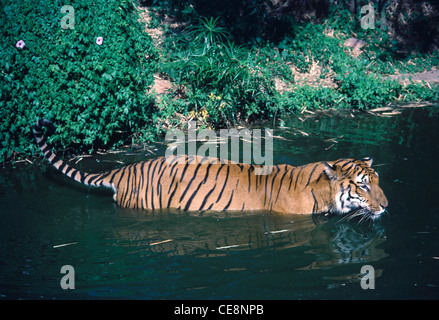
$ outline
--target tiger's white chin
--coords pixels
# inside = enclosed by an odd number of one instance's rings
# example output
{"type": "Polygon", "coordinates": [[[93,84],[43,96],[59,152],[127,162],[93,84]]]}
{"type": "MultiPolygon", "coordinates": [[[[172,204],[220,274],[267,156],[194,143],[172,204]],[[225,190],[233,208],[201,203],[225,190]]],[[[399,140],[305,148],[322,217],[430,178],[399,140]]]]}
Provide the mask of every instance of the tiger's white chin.
{"type": "Polygon", "coordinates": [[[378,211],[370,211],[369,215],[372,220],[375,220],[381,217],[381,216],[385,211],[385,209],[382,209],[378,211]]]}
{"type": "Polygon", "coordinates": [[[337,212],[338,215],[343,216],[342,221],[344,220],[348,221],[356,217],[360,217],[360,222],[363,221],[371,220],[373,221],[377,220],[381,218],[382,213],[386,212],[385,211],[384,209],[378,211],[374,211],[368,208],[363,208],[359,207],[361,208],[356,208],[348,210],[344,209],[337,212]]]}
{"type": "Polygon", "coordinates": [[[373,220],[379,219],[384,211],[380,211],[378,212],[370,212],[369,214],[369,218],[373,220]]]}
{"type": "Polygon", "coordinates": [[[367,208],[363,208],[365,209],[360,209],[360,213],[362,210],[363,212],[362,216],[364,216],[366,220],[369,219],[373,221],[374,221],[381,218],[381,216],[385,211],[385,209],[382,209],[378,211],[374,211],[367,208]]]}

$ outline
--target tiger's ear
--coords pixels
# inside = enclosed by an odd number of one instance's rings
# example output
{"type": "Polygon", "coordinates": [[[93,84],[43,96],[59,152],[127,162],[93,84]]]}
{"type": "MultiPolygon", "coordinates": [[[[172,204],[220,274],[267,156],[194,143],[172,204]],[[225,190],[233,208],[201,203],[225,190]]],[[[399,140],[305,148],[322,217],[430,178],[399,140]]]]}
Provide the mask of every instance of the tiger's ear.
{"type": "Polygon", "coordinates": [[[373,158],[371,157],[366,157],[361,160],[366,163],[369,167],[371,167],[373,162],[373,158]]]}
{"type": "Polygon", "coordinates": [[[334,180],[337,179],[338,175],[338,167],[335,165],[329,164],[328,162],[324,161],[323,162],[323,163],[325,167],[324,171],[330,180],[334,180]]]}

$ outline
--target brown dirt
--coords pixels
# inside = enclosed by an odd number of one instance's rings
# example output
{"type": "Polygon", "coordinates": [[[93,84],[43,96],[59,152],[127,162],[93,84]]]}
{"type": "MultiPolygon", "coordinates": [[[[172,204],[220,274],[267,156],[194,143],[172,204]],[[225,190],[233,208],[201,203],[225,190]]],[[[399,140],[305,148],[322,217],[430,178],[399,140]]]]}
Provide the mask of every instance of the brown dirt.
{"type": "MultiPolygon", "coordinates": [[[[152,38],[155,46],[157,47],[161,46],[163,42],[162,37],[163,39],[163,32],[161,28],[149,28],[150,22],[151,21],[150,12],[148,7],[140,7],[136,7],[139,11],[141,21],[146,24],[145,30],[152,38]]],[[[156,94],[158,99],[162,95],[168,93],[172,87],[172,83],[167,79],[163,77],[158,74],[154,74],[154,85],[149,91],[156,94]]]]}
{"type": "Polygon", "coordinates": [[[403,84],[405,85],[411,82],[410,81],[410,80],[414,82],[421,82],[425,81],[427,83],[439,83],[439,70],[432,70],[430,71],[418,73],[414,73],[410,74],[410,73],[396,75],[392,75],[387,78],[398,80],[403,84]]]}

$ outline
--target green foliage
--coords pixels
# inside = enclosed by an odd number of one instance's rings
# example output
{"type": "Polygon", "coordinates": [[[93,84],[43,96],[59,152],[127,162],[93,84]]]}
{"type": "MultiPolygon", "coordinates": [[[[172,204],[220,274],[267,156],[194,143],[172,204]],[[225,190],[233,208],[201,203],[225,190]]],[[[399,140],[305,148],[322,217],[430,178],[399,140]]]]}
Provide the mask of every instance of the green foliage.
{"type": "Polygon", "coordinates": [[[391,80],[383,80],[379,77],[372,75],[365,75],[356,72],[352,72],[342,77],[341,76],[337,78],[340,82],[338,91],[344,95],[344,102],[351,106],[352,108],[361,109],[380,107],[385,104],[394,101],[398,96],[401,90],[401,86],[398,82],[391,80]]]}
{"type": "Polygon", "coordinates": [[[187,22],[194,25],[198,19],[205,17],[209,19],[213,18],[226,29],[231,35],[236,43],[258,45],[267,40],[276,42],[282,39],[285,34],[290,30],[290,25],[288,19],[269,14],[267,10],[273,4],[268,0],[223,0],[219,1],[205,0],[153,0],[153,6],[158,13],[163,16],[166,14],[174,17],[178,20],[187,22]]]}
{"type": "Polygon", "coordinates": [[[60,13],[65,1],[36,1],[24,0],[19,2],[10,0],[1,2],[0,10],[3,14],[0,24],[2,36],[0,40],[0,65],[1,69],[0,100],[0,139],[2,143],[0,150],[1,161],[15,152],[28,152],[36,149],[31,132],[31,126],[37,118],[45,117],[52,120],[58,128],[51,141],[59,147],[83,146],[87,150],[94,150],[99,147],[110,147],[121,143],[146,122],[150,115],[151,100],[146,91],[153,81],[153,73],[156,67],[156,53],[150,37],[143,31],[136,11],[131,1],[95,1],[73,0],[68,2],[74,9],[75,29],[61,29],[61,21],[68,13],[60,13]],[[18,40],[24,40],[25,46],[21,49],[16,47],[18,40]],[[96,43],[98,36],[103,38],[102,45],[96,43]]]}
{"type": "MultiPolygon", "coordinates": [[[[395,60],[396,54],[387,34],[379,29],[366,33],[347,11],[341,10],[320,23],[306,23],[290,20],[291,32],[276,45],[270,42],[249,46],[237,46],[234,41],[236,37],[223,26],[219,26],[220,18],[203,18],[179,35],[168,34],[165,44],[164,59],[160,66],[162,72],[170,75],[179,88],[185,88],[183,97],[186,103],[168,97],[164,99],[158,113],[160,117],[166,118],[171,125],[180,125],[179,121],[171,116],[176,113],[197,119],[206,125],[217,127],[233,125],[239,122],[282,117],[290,113],[305,109],[350,108],[363,109],[379,107],[397,100],[417,99],[423,97],[432,101],[437,95],[427,92],[425,87],[404,87],[396,81],[383,79],[383,74],[396,72],[395,66],[404,66],[407,70],[407,62],[395,60]],[[293,65],[302,73],[308,72],[317,65],[321,79],[331,73],[334,77],[334,87],[320,87],[317,78],[315,86],[293,84],[294,80],[289,65],[293,65]],[[343,42],[349,37],[333,27],[348,33],[358,32],[368,43],[358,57],[351,54],[343,42]],[[274,82],[275,77],[289,84],[289,90],[281,94],[275,89],[274,82]]],[[[424,66],[431,66],[435,54],[424,57],[424,66]]],[[[420,62],[421,55],[412,55],[410,59],[420,62]]]]}
{"type": "Polygon", "coordinates": [[[285,93],[280,101],[281,110],[288,111],[301,111],[305,109],[318,109],[339,108],[348,107],[348,106],[345,100],[345,96],[333,88],[323,87],[318,87],[316,88],[308,86],[295,86],[291,92],[285,93]]]}
{"type": "Polygon", "coordinates": [[[418,83],[416,84],[412,83],[407,85],[405,89],[404,96],[404,101],[439,101],[439,84],[434,84],[428,85],[424,83],[418,83]]]}
{"type": "Polygon", "coordinates": [[[325,35],[325,26],[323,25],[310,23],[304,24],[294,23],[294,34],[283,39],[278,46],[282,51],[282,57],[287,61],[291,62],[302,72],[308,72],[313,61],[318,61],[323,68],[336,65],[339,69],[341,65],[346,64],[346,54],[343,50],[341,45],[342,41],[334,37],[329,37],[325,35]]]}
{"type": "Polygon", "coordinates": [[[192,27],[188,34],[198,46],[202,46],[207,49],[213,46],[217,43],[221,43],[225,41],[228,37],[228,33],[224,27],[218,26],[218,17],[216,18],[202,18],[199,20],[199,24],[192,27]]]}
{"type": "MultiPolygon", "coordinates": [[[[300,14],[273,14],[271,1],[152,0],[154,11],[185,22],[183,30],[164,26],[166,31],[159,54],[139,21],[139,15],[131,0],[99,0],[95,1],[73,0],[69,3],[75,10],[75,29],[62,30],[60,23],[65,14],[60,12],[64,2],[60,0],[16,1],[6,0],[1,3],[0,37],[0,161],[18,153],[33,153],[36,149],[31,133],[31,125],[40,117],[50,118],[57,126],[57,130],[50,140],[56,146],[76,151],[92,151],[102,147],[114,147],[131,139],[139,141],[153,140],[166,128],[182,126],[190,119],[196,119],[201,126],[217,128],[260,120],[278,119],[305,109],[348,108],[364,109],[378,107],[396,101],[439,100],[439,86],[423,84],[402,85],[398,82],[384,79],[389,74],[423,71],[439,64],[439,53],[408,50],[377,23],[376,29],[362,30],[359,19],[340,4],[333,5],[328,18],[305,20],[299,18],[300,14]],[[160,73],[168,75],[175,84],[174,91],[164,95],[155,101],[148,93],[158,66],[160,73]],[[354,55],[344,44],[345,40],[352,37],[363,40],[366,45],[354,55]],[[313,71],[315,78],[303,84],[295,81],[293,74],[297,70],[303,75],[313,71]],[[320,79],[332,78],[331,87],[321,86],[320,79]],[[19,40],[24,41],[24,48],[17,47],[19,40]],[[97,37],[102,37],[102,43],[97,43],[97,37]]],[[[155,15],[149,27],[160,27],[161,21],[155,15]]]]}
{"type": "MultiPolygon", "coordinates": [[[[426,100],[437,101],[437,93],[424,87],[412,85],[405,88],[397,82],[389,79],[384,80],[381,74],[392,74],[397,71],[408,72],[419,72],[436,64],[438,53],[433,53],[429,55],[415,53],[407,58],[400,60],[395,60],[396,54],[388,35],[379,29],[370,30],[368,35],[364,29],[354,28],[358,35],[362,35],[366,41],[366,46],[362,53],[357,57],[348,54],[349,49],[342,44],[347,37],[327,36],[326,28],[335,26],[348,33],[350,20],[346,12],[342,11],[338,14],[332,16],[322,24],[295,24],[295,32],[293,36],[285,38],[278,46],[284,59],[292,63],[302,72],[308,72],[313,62],[318,62],[322,75],[332,70],[336,75],[335,79],[337,86],[336,92],[332,88],[323,97],[331,97],[325,102],[327,107],[341,107],[348,106],[352,108],[362,109],[379,107],[394,101],[401,95],[405,101],[418,100],[422,97],[426,100]],[[399,67],[398,71],[395,66],[399,67]]],[[[301,101],[302,106],[309,108],[315,107],[322,108],[321,100],[322,88],[309,88],[302,90],[296,88],[295,95],[291,94],[293,101],[301,101]]]]}
{"type": "Polygon", "coordinates": [[[274,86],[273,79],[267,76],[266,72],[251,55],[249,51],[232,43],[227,41],[228,34],[225,29],[217,25],[217,19],[209,19],[202,19],[184,35],[176,39],[172,44],[168,44],[169,58],[161,66],[161,70],[170,75],[177,84],[186,88],[187,104],[187,112],[193,111],[198,112],[203,108],[207,110],[210,122],[213,126],[228,125],[233,124],[244,119],[254,120],[258,116],[267,116],[267,99],[274,94],[274,86]]]}

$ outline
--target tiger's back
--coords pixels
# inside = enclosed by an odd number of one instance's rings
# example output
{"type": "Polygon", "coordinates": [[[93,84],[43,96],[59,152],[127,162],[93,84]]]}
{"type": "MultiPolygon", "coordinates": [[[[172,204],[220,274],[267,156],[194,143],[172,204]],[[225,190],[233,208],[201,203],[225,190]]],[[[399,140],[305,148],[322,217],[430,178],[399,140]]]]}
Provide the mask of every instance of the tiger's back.
{"type": "Polygon", "coordinates": [[[283,180],[287,172],[285,169],[291,166],[283,165],[284,173],[279,175],[281,170],[278,166],[270,173],[266,175],[257,175],[255,170],[262,167],[245,164],[238,164],[223,160],[193,156],[175,156],[166,158],[161,157],[113,171],[106,179],[114,185],[117,203],[122,207],[148,209],[174,208],[186,211],[204,211],[208,210],[221,211],[273,210],[278,202],[283,180]]]}

